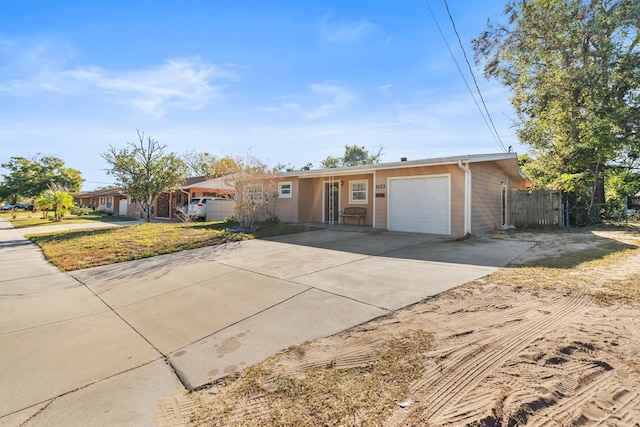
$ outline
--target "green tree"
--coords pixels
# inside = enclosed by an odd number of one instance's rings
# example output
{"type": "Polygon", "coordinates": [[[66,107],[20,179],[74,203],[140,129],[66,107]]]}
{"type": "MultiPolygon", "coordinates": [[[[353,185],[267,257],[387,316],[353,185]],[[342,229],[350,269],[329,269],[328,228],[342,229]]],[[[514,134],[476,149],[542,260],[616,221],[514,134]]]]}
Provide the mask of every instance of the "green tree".
{"type": "Polygon", "coordinates": [[[31,199],[38,197],[41,193],[54,185],[69,191],[79,191],[83,180],[80,171],[71,168],[67,168],[61,159],[54,157],[42,157],[38,154],[31,159],[23,157],[12,157],[9,162],[0,165],[7,170],[8,174],[3,174],[3,179],[0,185],[0,199],[15,203],[24,198],[31,199]]]}
{"type": "Polygon", "coordinates": [[[614,202],[620,202],[624,201],[626,197],[630,197],[640,192],[640,174],[632,171],[627,168],[611,168],[607,176],[607,180],[605,185],[607,196],[607,201],[614,202]]]}
{"type": "Polygon", "coordinates": [[[234,159],[230,157],[218,157],[209,153],[199,153],[192,150],[183,154],[182,159],[185,163],[187,167],[187,175],[191,177],[197,177],[204,176],[208,178],[215,178],[229,174],[238,169],[234,159]]]}
{"type": "Polygon", "coordinates": [[[44,191],[43,191],[36,201],[37,208],[44,211],[54,211],[54,221],[61,221],[63,217],[73,205],[73,196],[62,190],[53,187],[44,191]]]}
{"type": "Polygon", "coordinates": [[[151,221],[151,208],[160,193],[174,190],[181,185],[184,180],[187,167],[183,160],[176,153],[165,153],[166,146],[163,146],[149,136],[145,142],[144,133],[138,132],[138,142],[127,142],[128,147],[123,149],[117,149],[111,145],[107,152],[100,155],[111,165],[108,173],[114,177],[118,186],[122,188],[124,192],[139,202],[143,210],[147,222],[151,221]]]}
{"type": "Polygon", "coordinates": [[[288,172],[303,171],[308,171],[312,169],[313,168],[313,164],[309,162],[307,164],[299,168],[297,168],[289,163],[288,165],[280,164],[276,165],[275,170],[280,172],[284,171],[288,172]]]}
{"type": "Polygon", "coordinates": [[[488,23],[487,29],[473,42],[477,63],[482,64],[486,76],[497,79],[511,91],[511,100],[518,117],[517,128],[519,139],[532,148],[527,167],[540,187],[551,187],[570,192],[578,209],[577,215],[590,222],[597,219],[597,203],[604,201],[604,185],[608,168],[638,160],[640,124],[640,3],[636,0],[508,0],[505,8],[506,24],[488,23]]]}
{"type": "Polygon", "coordinates": [[[383,147],[380,147],[377,153],[372,155],[366,150],[364,146],[359,146],[354,144],[345,146],[345,151],[343,157],[337,157],[329,156],[320,163],[323,168],[330,168],[380,163],[380,159],[383,154],[383,147]]]}

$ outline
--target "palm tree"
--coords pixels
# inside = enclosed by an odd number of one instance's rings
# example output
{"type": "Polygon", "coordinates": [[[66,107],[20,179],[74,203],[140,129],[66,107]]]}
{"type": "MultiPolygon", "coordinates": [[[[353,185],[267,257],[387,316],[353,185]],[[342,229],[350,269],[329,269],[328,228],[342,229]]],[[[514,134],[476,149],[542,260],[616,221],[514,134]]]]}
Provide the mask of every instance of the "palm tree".
{"type": "Polygon", "coordinates": [[[73,196],[66,192],[59,190],[47,189],[37,198],[36,204],[39,209],[54,212],[54,221],[60,221],[69,208],[73,206],[73,196]]]}

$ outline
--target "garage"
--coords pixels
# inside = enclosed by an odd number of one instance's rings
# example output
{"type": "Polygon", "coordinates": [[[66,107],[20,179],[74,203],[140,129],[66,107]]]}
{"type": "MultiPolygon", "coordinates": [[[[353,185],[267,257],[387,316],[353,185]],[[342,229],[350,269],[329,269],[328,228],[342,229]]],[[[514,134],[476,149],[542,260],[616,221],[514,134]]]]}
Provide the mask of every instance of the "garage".
{"type": "Polygon", "coordinates": [[[450,175],[439,175],[437,176],[427,176],[404,178],[389,178],[388,183],[388,229],[394,231],[413,232],[451,235],[450,216],[450,175]]]}

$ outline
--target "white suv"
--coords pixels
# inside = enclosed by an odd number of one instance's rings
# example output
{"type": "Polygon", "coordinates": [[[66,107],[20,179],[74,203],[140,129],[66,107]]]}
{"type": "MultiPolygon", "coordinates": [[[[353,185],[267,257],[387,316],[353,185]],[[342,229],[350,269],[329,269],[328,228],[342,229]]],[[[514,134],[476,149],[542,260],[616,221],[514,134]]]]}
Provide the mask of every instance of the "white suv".
{"type": "Polygon", "coordinates": [[[197,197],[192,200],[188,207],[187,214],[194,217],[201,218],[206,218],[207,203],[208,201],[219,200],[226,200],[221,197],[197,197]]]}

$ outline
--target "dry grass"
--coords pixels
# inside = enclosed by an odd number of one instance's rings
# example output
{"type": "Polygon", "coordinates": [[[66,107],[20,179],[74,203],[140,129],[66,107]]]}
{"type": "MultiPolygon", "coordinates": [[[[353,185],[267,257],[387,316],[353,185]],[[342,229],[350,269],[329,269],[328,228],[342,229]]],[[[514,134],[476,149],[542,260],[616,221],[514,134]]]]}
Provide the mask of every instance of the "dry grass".
{"type": "MultiPolygon", "coordinates": [[[[478,284],[492,283],[500,285],[522,287],[534,292],[544,289],[548,290],[575,291],[593,296],[599,303],[608,303],[621,302],[627,304],[640,301],[640,236],[639,230],[633,228],[619,231],[612,229],[604,231],[596,230],[592,233],[570,233],[563,235],[561,251],[555,255],[530,260],[521,264],[515,264],[499,270],[489,276],[473,283],[478,284]]],[[[543,248],[547,243],[543,235],[539,235],[537,245],[543,248]]]]}
{"type": "Polygon", "coordinates": [[[261,226],[257,232],[249,234],[226,231],[227,223],[184,224],[178,223],[165,224],[159,223],[145,223],[128,227],[106,228],[33,235],[26,236],[41,247],[46,258],[63,271],[70,271],[149,257],[191,249],[222,244],[228,242],[312,230],[308,227],[297,227],[279,224],[261,226]]]}
{"type": "MultiPolygon", "coordinates": [[[[197,425],[220,426],[276,426],[327,425],[356,426],[377,425],[407,396],[410,384],[422,375],[425,364],[425,355],[432,346],[433,338],[431,334],[422,330],[415,330],[387,339],[371,350],[370,362],[343,369],[335,360],[317,369],[311,369],[305,372],[288,372],[276,356],[241,373],[222,380],[207,391],[215,397],[215,404],[207,405],[205,409],[196,413],[192,421],[197,425]],[[253,410],[255,402],[260,402],[260,411],[253,410]],[[268,412],[262,412],[262,408],[269,408],[268,412]]],[[[284,354],[299,353],[300,347],[288,349],[284,354]]]]}

